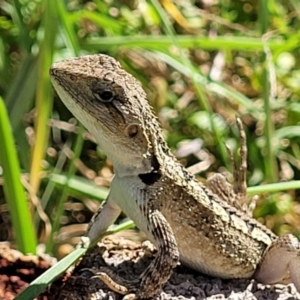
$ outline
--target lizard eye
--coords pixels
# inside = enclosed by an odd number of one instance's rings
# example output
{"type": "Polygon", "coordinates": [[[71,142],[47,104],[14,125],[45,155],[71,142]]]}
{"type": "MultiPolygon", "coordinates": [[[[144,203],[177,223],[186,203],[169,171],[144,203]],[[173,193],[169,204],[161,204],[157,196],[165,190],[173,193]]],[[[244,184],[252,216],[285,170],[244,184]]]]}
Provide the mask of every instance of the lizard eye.
{"type": "Polygon", "coordinates": [[[112,91],[108,90],[103,90],[105,91],[101,91],[98,93],[94,93],[95,97],[102,102],[111,102],[113,100],[114,96],[112,91]]]}
{"type": "Polygon", "coordinates": [[[138,133],[139,129],[139,126],[136,124],[133,124],[129,125],[126,129],[127,133],[130,138],[134,138],[138,133]]]}

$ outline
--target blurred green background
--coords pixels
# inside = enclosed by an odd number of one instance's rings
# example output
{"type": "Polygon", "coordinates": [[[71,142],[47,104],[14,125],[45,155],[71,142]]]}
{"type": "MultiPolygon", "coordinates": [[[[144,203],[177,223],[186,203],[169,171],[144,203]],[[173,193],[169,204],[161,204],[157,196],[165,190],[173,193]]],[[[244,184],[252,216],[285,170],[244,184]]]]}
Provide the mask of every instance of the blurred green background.
{"type": "Polygon", "coordinates": [[[163,127],[168,143],[181,162],[198,173],[199,179],[204,181],[210,173],[221,172],[229,177],[232,170],[225,146],[226,142],[237,154],[239,146],[239,136],[235,121],[236,116],[241,117],[247,134],[249,195],[259,191],[260,197],[255,216],[278,234],[292,233],[300,237],[300,207],[299,203],[300,173],[300,70],[300,4],[298,0],[266,1],[244,0],[192,0],[90,1],[32,0],[0,1],[0,94],[4,103],[0,112],[0,240],[10,240],[23,252],[35,252],[36,243],[45,243],[47,252],[61,257],[70,252],[83,233],[89,220],[101,201],[106,197],[113,170],[101,149],[97,149],[93,139],[72,117],[52,89],[48,72],[52,63],[62,59],[86,54],[103,53],[113,56],[121,62],[122,66],[142,83],[163,127]]]}

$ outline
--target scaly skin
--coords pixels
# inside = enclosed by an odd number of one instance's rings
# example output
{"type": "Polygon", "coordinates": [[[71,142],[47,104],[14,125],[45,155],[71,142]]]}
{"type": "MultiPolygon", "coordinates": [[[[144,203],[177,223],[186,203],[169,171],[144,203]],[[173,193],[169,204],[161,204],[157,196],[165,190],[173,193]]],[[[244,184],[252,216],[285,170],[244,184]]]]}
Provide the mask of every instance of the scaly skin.
{"type": "MultiPolygon", "coordinates": [[[[91,221],[85,237],[93,245],[105,232],[108,226],[115,221],[122,209],[157,247],[158,253],[156,257],[139,278],[132,283],[119,278],[120,283],[116,283],[108,272],[101,270],[98,275],[108,286],[119,293],[128,295],[132,298],[147,298],[155,296],[171,275],[173,269],[179,261],[201,272],[222,278],[255,278],[264,283],[275,283],[290,275],[298,290],[300,290],[300,250],[299,241],[291,235],[278,238],[269,230],[252,218],[242,206],[246,191],[245,178],[246,167],[245,150],[241,156],[241,168],[236,167],[234,175],[242,178],[233,188],[220,177],[214,177],[209,183],[209,188],[198,182],[173,156],[163,138],[159,124],[149,105],[144,91],[136,79],[122,69],[119,63],[111,57],[102,54],[79,57],[55,63],[50,72],[53,85],[61,99],[78,120],[91,132],[114,165],[115,173],[108,198],[91,221]]],[[[238,121],[241,133],[243,133],[240,121],[238,121]]]]}

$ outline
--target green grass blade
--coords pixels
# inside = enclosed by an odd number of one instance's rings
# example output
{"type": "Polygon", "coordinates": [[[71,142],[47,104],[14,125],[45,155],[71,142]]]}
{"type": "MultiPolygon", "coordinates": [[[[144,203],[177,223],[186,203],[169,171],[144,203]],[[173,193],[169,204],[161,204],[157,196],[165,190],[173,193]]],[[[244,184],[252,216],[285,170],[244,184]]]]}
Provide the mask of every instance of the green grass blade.
{"type": "Polygon", "coordinates": [[[30,183],[35,193],[38,191],[40,180],[41,162],[44,157],[47,144],[48,144],[48,135],[49,133],[48,120],[52,110],[52,105],[53,101],[51,84],[49,78],[49,70],[52,63],[54,48],[54,43],[56,35],[58,22],[56,1],[50,0],[44,0],[42,7],[44,11],[42,23],[44,28],[44,38],[40,44],[40,49],[38,65],[38,83],[36,95],[36,114],[35,123],[36,141],[34,145],[30,173],[30,183]]]}
{"type": "Polygon", "coordinates": [[[107,198],[109,189],[104,187],[97,186],[89,181],[85,180],[80,177],[76,176],[73,176],[68,179],[67,176],[56,174],[52,174],[49,179],[59,187],[63,188],[66,184],[68,186],[69,194],[75,197],[81,198],[84,197],[89,197],[97,200],[101,202],[102,201],[107,198]]]}
{"type": "Polygon", "coordinates": [[[78,12],[72,14],[72,19],[75,24],[79,22],[83,19],[87,19],[93,22],[99,26],[99,27],[103,27],[106,31],[113,32],[121,32],[124,27],[125,25],[126,27],[126,23],[118,21],[114,18],[104,14],[87,10],[82,10],[78,12]]]}
{"type": "Polygon", "coordinates": [[[72,21],[72,15],[71,13],[67,11],[66,7],[63,1],[57,1],[57,6],[62,32],[63,32],[66,39],[67,48],[73,52],[73,55],[79,55],[80,49],[78,38],[75,30],[74,29],[74,24],[72,21]]]}
{"type": "Polygon", "coordinates": [[[77,248],[71,253],[67,256],[61,260],[51,268],[44,273],[39,277],[32,282],[26,289],[16,296],[15,300],[28,300],[33,299],[46,289],[46,288],[52,281],[66,270],[86,252],[88,248],[77,248]]]}
{"type": "Polygon", "coordinates": [[[28,172],[30,164],[30,151],[24,128],[24,122],[23,118],[26,113],[32,109],[33,105],[37,82],[37,59],[35,55],[25,53],[23,56],[19,66],[18,71],[7,92],[5,99],[5,103],[8,111],[13,133],[18,145],[19,157],[22,168],[28,172]]]}
{"type": "Polygon", "coordinates": [[[37,59],[35,55],[29,54],[25,54],[22,59],[19,65],[18,71],[6,95],[5,100],[7,108],[11,121],[11,126],[14,132],[21,122],[24,115],[27,112],[32,108],[33,104],[33,99],[36,88],[37,83],[37,59]]]}
{"type": "MultiPolygon", "coordinates": [[[[96,48],[99,52],[103,51],[107,51],[107,49],[117,49],[121,47],[132,48],[143,48],[149,50],[168,50],[173,44],[172,40],[167,35],[155,36],[145,36],[139,35],[137,36],[134,35],[130,36],[121,36],[99,37],[94,37],[83,40],[81,44],[84,49],[94,52],[96,48]]],[[[236,51],[240,50],[248,52],[259,51],[263,51],[264,45],[260,38],[252,38],[241,36],[217,36],[212,38],[210,37],[187,35],[177,35],[178,43],[180,47],[194,49],[200,48],[204,50],[231,50],[236,51]]],[[[284,40],[278,39],[271,39],[265,42],[271,50],[275,50],[280,49],[281,51],[285,51],[286,45],[284,40]]]]}
{"type": "Polygon", "coordinates": [[[277,129],[274,133],[274,138],[278,139],[278,141],[280,141],[285,138],[292,139],[290,138],[295,138],[300,136],[300,126],[296,125],[292,126],[287,126],[277,129]]]}
{"type": "Polygon", "coordinates": [[[0,97],[0,139],[1,143],[0,154],[0,162],[3,168],[4,188],[5,197],[8,205],[12,220],[14,232],[19,250],[24,253],[35,253],[36,249],[36,237],[24,189],[21,183],[21,175],[18,158],[14,144],[8,116],[3,100],[0,97]]]}
{"type": "Polygon", "coordinates": [[[299,180],[295,180],[297,181],[283,182],[279,183],[267,184],[259,186],[248,187],[247,190],[247,194],[249,195],[253,195],[263,193],[272,193],[279,192],[287,190],[291,190],[300,189],[300,182],[299,180]]]}
{"type": "MultiPolygon", "coordinates": [[[[264,44],[264,53],[262,57],[263,61],[262,84],[262,93],[264,104],[265,117],[264,128],[264,134],[266,139],[265,170],[266,177],[265,179],[269,182],[276,182],[278,179],[278,169],[277,164],[276,157],[273,144],[274,122],[272,116],[271,104],[274,100],[273,89],[275,88],[272,84],[271,80],[272,64],[271,52],[266,42],[266,38],[263,36],[262,40],[264,44]]],[[[261,32],[264,36],[267,32],[269,24],[269,14],[268,7],[269,1],[260,1],[260,22],[261,32]]]]}

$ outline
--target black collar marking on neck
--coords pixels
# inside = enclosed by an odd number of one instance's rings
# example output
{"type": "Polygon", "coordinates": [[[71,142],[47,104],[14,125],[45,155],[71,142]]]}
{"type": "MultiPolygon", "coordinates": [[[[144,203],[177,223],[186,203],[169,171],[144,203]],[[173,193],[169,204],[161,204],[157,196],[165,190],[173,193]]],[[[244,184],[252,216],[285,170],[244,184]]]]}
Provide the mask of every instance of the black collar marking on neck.
{"type": "Polygon", "coordinates": [[[158,181],[161,177],[162,175],[160,171],[160,166],[158,161],[155,155],[153,155],[151,159],[151,164],[153,168],[151,172],[147,173],[140,174],[138,175],[142,182],[147,185],[151,185],[158,181]]]}

